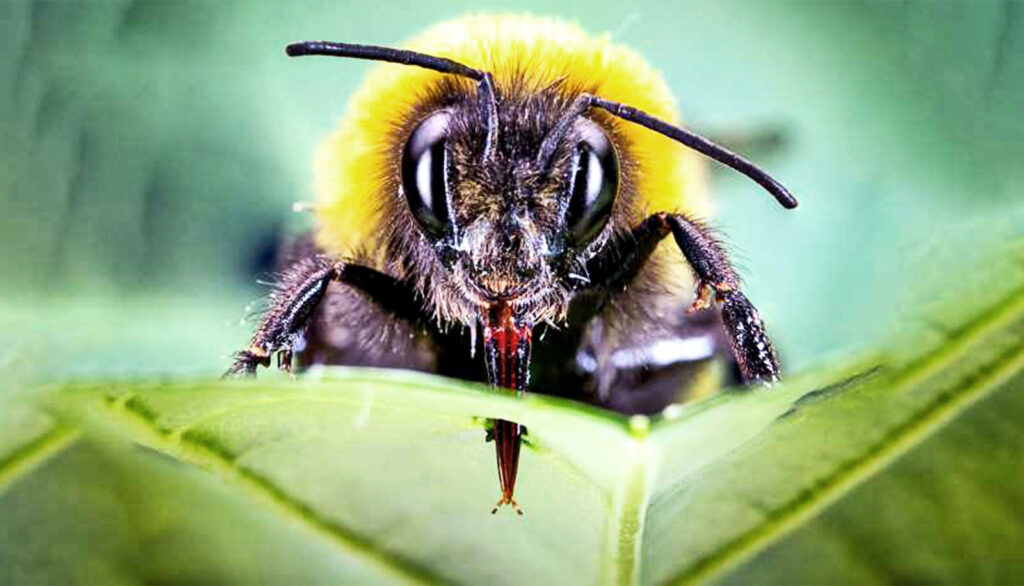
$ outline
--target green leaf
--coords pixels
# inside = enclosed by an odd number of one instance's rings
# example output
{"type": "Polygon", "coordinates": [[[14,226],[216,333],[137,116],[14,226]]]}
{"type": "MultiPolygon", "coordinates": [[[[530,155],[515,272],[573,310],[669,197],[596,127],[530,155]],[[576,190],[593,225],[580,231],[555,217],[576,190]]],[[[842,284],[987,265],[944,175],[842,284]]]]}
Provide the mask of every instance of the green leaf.
{"type": "Polygon", "coordinates": [[[625,418],[577,404],[535,395],[519,400],[457,381],[404,372],[338,369],[293,381],[68,384],[44,392],[48,420],[31,410],[5,411],[0,473],[0,582],[358,582],[633,583],[866,581],[1008,582],[1024,580],[1024,530],[1016,520],[1023,495],[1021,415],[1024,411],[1024,289],[1016,289],[967,322],[914,336],[917,352],[893,351],[805,375],[775,389],[728,393],[694,404],[673,407],[657,418],[625,418]],[[488,513],[498,494],[493,447],[485,442],[484,418],[520,421],[530,429],[516,494],[527,514],[488,513]]]}

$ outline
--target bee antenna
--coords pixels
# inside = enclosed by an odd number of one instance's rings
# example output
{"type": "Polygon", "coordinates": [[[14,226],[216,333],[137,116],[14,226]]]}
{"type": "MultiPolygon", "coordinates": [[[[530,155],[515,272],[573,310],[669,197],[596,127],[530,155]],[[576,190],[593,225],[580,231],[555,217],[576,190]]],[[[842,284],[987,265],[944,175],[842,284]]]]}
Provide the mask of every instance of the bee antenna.
{"type": "Polygon", "coordinates": [[[721,163],[745,175],[759,184],[773,196],[783,208],[791,209],[797,207],[798,201],[789,191],[766,172],[747,159],[695,133],[667,123],[636,108],[587,94],[583,94],[574,101],[545,139],[539,150],[537,160],[542,165],[548,165],[555,151],[578,117],[594,107],[599,108],[617,117],[640,125],[668,137],[721,163]]]}
{"type": "Polygon", "coordinates": [[[377,46],[321,41],[305,41],[288,44],[286,48],[286,54],[291,57],[316,55],[351,58],[386,62],[419,67],[443,73],[451,74],[475,80],[478,84],[478,96],[487,108],[487,137],[484,149],[484,158],[492,159],[498,135],[498,119],[497,98],[491,74],[465,65],[450,59],[425,54],[408,50],[377,46]]]}

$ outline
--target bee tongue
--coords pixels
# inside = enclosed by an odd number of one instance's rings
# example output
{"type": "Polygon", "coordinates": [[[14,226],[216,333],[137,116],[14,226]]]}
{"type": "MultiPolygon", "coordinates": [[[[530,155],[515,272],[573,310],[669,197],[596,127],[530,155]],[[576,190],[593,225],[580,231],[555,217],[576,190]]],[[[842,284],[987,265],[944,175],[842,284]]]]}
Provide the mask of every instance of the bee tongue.
{"type": "Polygon", "coordinates": [[[487,362],[488,377],[492,386],[507,388],[517,392],[525,391],[528,382],[532,327],[514,315],[511,306],[503,302],[491,305],[485,309],[486,320],[484,326],[485,358],[487,362]]]}
{"type": "MultiPolygon", "coordinates": [[[[483,313],[485,317],[484,328],[485,356],[489,380],[492,386],[510,389],[515,395],[525,391],[528,384],[532,326],[513,314],[512,306],[502,302],[485,307],[483,313]]],[[[492,512],[504,504],[509,504],[522,514],[513,499],[523,427],[516,423],[497,419],[494,423],[494,436],[499,477],[502,497],[492,512]]]]}

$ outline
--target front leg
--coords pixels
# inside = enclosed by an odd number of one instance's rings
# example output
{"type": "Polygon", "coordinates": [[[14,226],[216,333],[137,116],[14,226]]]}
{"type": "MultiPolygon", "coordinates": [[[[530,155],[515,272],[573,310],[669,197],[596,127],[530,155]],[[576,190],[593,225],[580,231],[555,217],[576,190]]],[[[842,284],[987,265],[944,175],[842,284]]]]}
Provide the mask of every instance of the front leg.
{"type": "Polygon", "coordinates": [[[713,301],[721,304],[723,322],[729,335],[734,357],[745,382],[775,383],[779,378],[780,366],[759,314],[740,289],[739,281],[724,250],[707,228],[681,214],[658,213],[649,217],[634,228],[629,236],[613,243],[587,263],[591,286],[623,287],[636,276],[660,241],[670,232],[697,278],[697,292],[691,311],[709,308],[713,301]]]}
{"type": "Polygon", "coordinates": [[[291,367],[293,346],[303,335],[331,282],[343,283],[363,291],[374,301],[400,318],[414,319],[418,303],[411,287],[398,279],[364,266],[329,260],[322,255],[298,261],[288,270],[271,297],[272,301],[247,349],[237,353],[233,364],[224,376],[252,376],[260,365],[269,367],[272,355],[277,354],[278,367],[288,371],[291,367]]]}

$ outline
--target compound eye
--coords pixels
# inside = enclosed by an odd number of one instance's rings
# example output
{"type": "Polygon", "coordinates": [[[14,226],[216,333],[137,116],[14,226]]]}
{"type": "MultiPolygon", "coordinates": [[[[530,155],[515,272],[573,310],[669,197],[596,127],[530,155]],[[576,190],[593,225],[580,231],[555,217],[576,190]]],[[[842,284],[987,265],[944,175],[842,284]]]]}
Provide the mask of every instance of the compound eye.
{"type": "Polygon", "coordinates": [[[419,124],[413,131],[403,150],[402,163],[402,184],[405,197],[412,213],[426,233],[435,238],[442,238],[449,219],[448,203],[449,199],[449,184],[448,180],[449,158],[446,142],[448,124],[451,116],[449,112],[441,111],[430,115],[419,124]]]}
{"type": "Polygon", "coordinates": [[[598,125],[584,118],[581,125],[580,140],[573,158],[569,188],[570,198],[566,219],[570,238],[574,244],[581,245],[588,243],[599,234],[610,216],[612,205],[617,194],[619,179],[619,164],[613,145],[598,125]]]}

